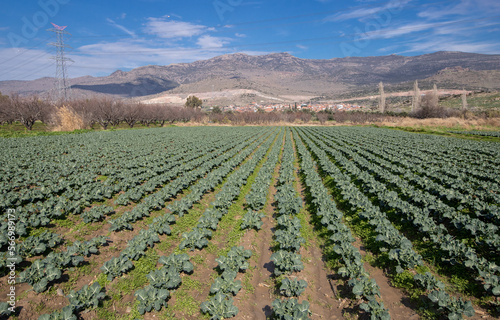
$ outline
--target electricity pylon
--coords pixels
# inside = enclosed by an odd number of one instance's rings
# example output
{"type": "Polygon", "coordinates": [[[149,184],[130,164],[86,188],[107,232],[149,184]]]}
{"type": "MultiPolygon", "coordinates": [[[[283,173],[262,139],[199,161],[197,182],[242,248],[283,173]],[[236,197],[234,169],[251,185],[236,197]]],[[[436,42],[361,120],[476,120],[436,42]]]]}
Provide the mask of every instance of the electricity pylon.
{"type": "Polygon", "coordinates": [[[56,60],[56,76],[55,74],[56,82],[56,88],[57,96],[58,100],[67,100],[70,94],[70,87],[67,78],[67,71],[66,62],[74,62],[72,59],[65,57],[65,48],[72,48],[64,44],[64,35],[72,35],[65,30],[66,26],[59,26],[53,23],[51,24],[55,27],[47,30],[56,34],[57,41],[48,44],[56,48],[56,55],[51,58],[56,60]]]}

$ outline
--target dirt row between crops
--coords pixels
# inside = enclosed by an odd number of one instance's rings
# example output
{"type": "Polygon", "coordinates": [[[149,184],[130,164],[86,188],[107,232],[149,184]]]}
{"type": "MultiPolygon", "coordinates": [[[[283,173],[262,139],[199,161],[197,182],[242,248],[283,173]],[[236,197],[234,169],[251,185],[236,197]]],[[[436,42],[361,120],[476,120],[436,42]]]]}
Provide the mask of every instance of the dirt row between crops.
{"type": "MultiPolygon", "coordinates": [[[[42,314],[50,313],[61,309],[68,304],[67,294],[73,289],[77,290],[86,285],[93,283],[102,272],[101,268],[104,262],[118,256],[126,247],[128,242],[139,233],[140,229],[148,229],[146,221],[152,221],[153,218],[170,212],[166,208],[169,204],[184,197],[189,191],[184,190],[175,197],[165,203],[165,208],[151,213],[151,216],[133,223],[134,231],[109,232],[107,220],[113,219],[130,210],[137,205],[136,203],[116,208],[114,214],[103,221],[95,223],[85,224],[82,230],[73,229],[81,219],[80,217],[67,216],[75,223],[73,227],[63,227],[52,225],[49,230],[63,236],[66,243],[58,247],[55,251],[65,250],[68,242],[72,243],[76,240],[87,240],[99,236],[105,236],[109,237],[108,244],[99,248],[99,254],[86,257],[82,265],[76,268],[71,268],[63,272],[62,278],[51,284],[48,290],[42,293],[36,293],[29,284],[25,283],[16,284],[16,289],[18,300],[18,319],[36,319],[42,314]]],[[[195,221],[189,229],[195,225],[198,219],[211,202],[215,200],[215,192],[206,193],[199,203],[195,205],[196,209],[191,209],[188,214],[181,218],[177,217],[177,222],[171,226],[172,235],[159,235],[160,241],[154,248],[148,248],[145,254],[157,257],[170,255],[180,244],[182,232],[187,230],[178,231],[180,225],[184,225],[183,220],[190,219],[195,221]]],[[[128,273],[114,280],[106,285],[105,289],[107,296],[113,296],[111,303],[108,297],[104,303],[109,309],[109,313],[115,316],[122,316],[130,313],[135,300],[133,293],[123,294],[121,287],[126,287],[126,282],[130,282],[135,272],[135,268],[128,273]]],[[[7,276],[0,278],[0,295],[4,296],[8,293],[7,276]]],[[[98,319],[97,310],[92,310],[81,315],[81,319],[98,319]]],[[[115,206],[114,202],[122,192],[120,192],[111,199],[105,201],[106,205],[115,206]]],[[[40,256],[27,259],[31,261],[38,260],[40,256]]],[[[156,268],[161,267],[159,263],[155,263],[156,268]]],[[[136,260],[134,266],[138,264],[136,260]]],[[[102,304],[99,309],[103,308],[102,304]]]]}
{"type": "MultiPolygon", "coordinates": [[[[385,307],[388,309],[392,319],[406,319],[410,320],[419,319],[418,314],[411,308],[415,307],[409,303],[409,298],[404,295],[399,289],[395,288],[390,285],[390,279],[386,277],[382,270],[373,267],[366,263],[364,265],[365,269],[380,287],[381,297],[385,307]]],[[[338,304],[338,308],[343,312],[354,314],[359,302],[348,298],[344,295],[351,295],[350,290],[346,288],[345,282],[341,280],[341,276],[337,274],[332,270],[328,270],[329,274],[327,276],[333,291],[338,300],[334,296],[333,298],[338,304]]],[[[298,178],[298,189],[303,199],[306,197],[305,187],[298,178]]],[[[363,255],[366,254],[359,239],[353,245],[358,248],[363,255]]],[[[298,159],[297,151],[294,143],[294,148],[296,159],[298,159]]],[[[299,171],[299,164],[296,163],[297,176],[299,171]]],[[[320,252],[321,259],[324,261],[324,254],[320,252]]],[[[314,248],[319,251],[317,244],[314,248]]],[[[309,213],[308,217],[310,222],[311,217],[309,213]]],[[[303,203],[305,207],[305,200],[303,203]]]]}

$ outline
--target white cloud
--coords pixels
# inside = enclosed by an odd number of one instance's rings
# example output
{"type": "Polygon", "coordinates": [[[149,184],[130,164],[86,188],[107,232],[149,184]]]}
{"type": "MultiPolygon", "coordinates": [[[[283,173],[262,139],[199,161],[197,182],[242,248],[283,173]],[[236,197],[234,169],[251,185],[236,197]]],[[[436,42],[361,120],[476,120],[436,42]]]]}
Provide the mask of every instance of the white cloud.
{"type": "Polygon", "coordinates": [[[116,22],[109,18],[107,18],[106,21],[116,28],[123,31],[124,32],[135,38],[136,36],[135,32],[132,31],[123,26],[116,23],[116,22]]]}
{"type": "Polygon", "coordinates": [[[305,50],[309,49],[309,47],[303,45],[297,44],[296,47],[300,49],[305,50]]]}
{"type": "Polygon", "coordinates": [[[195,36],[200,35],[209,30],[206,26],[180,21],[167,21],[165,17],[161,18],[157,18],[149,17],[145,27],[145,32],[166,39],[191,37],[195,36]]]}
{"type": "Polygon", "coordinates": [[[492,54],[496,54],[500,53],[500,44],[497,42],[478,42],[456,41],[450,39],[446,37],[438,37],[431,39],[420,39],[407,44],[408,49],[399,53],[425,52],[448,51],[458,51],[476,53],[492,54]]]}
{"type": "Polygon", "coordinates": [[[208,35],[204,35],[199,38],[198,37],[197,44],[202,48],[207,49],[218,48],[222,48],[225,44],[229,43],[230,39],[228,38],[219,37],[215,37],[208,35]]]}
{"type": "Polygon", "coordinates": [[[412,23],[405,25],[401,26],[392,28],[386,28],[362,34],[361,37],[362,39],[391,38],[397,37],[411,33],[418,32],[430,29],[436,26],[435,24],[423,23],[412,23]]]}
{"type": "Polygon", "coordinates": [[[29,80],[47,76],[51,77],[55,75],[55,61],[51,58],[51,54],[45,51],[33,49],[3,48],[5,49],[0,49],[0,55],[3,59],[0,63],[0,68],[2,71],[0,74],[0,81],[5,80],[29,80]]]}
{"type": "Polygon", "coordinates": [[[478,17],[477,14],[484,15],[485,13],[492,14],[496,14],[500,13],[500,4],[498,1],[490,0],[461,0],[449,5],[429,7],[425,10],[418,13],[418,16],[422,18],[433,19],[439,19],[448,16],[458,15],[463,16],[473,16],[478,17]]]}
{"type": "Polygon", "coordinates": [[[325,19],[325,21],[330,21],[335,22],[363,18],[371,17],[376,14],[384,11],[395,12],[403,9],[405,5],[413,0],[393,0],[382,6],[366,6],[355,8],[349,11],[330,16],[325,19]]]}

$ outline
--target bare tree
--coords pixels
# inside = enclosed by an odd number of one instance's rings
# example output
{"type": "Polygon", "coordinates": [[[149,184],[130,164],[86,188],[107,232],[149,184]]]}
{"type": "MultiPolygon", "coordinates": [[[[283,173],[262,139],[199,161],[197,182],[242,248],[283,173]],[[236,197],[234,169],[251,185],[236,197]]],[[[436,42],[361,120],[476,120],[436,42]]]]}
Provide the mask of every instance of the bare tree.
{"type": "Polygon", "coordinates": [[[87,128],[92,128],[96,122],[96,118],[94,115],[93,101],[86,99],[80,99],[82,100],[77,100],[71,101],[70,105],[74,112],[79,115],[83,122],[84,127],[87,128]]]}
{"type": "Polygon", "coordinates": [[[138,122],[140,113],[141,113],[143,107],[141,103],[130,103],[128,104],[124,104],[122,107],[122,120],[129,125],[130,128],[133,128],[136,123],[138,122]]]}
{"type": "Polygon", "coordinates": [[[105,98],[97,98],[89,100],[89,106],[92,110],[93,120],[98,123],[105,131],[109,125],[116,121],[117,118],[119,118],[119,113],[114,102],[109,99],[105,98]]]}
{"type": "Polygon", "coordinates": [[[13,112],[12,102],[9,96],[0,94],[0,123],[2,124],[6,123],[8,124],[12,124],[15,120],[15,116],[13,112]]]}
{"type": "Polygon", "coordinates": [[[435,82],[433,86],[432,97],[433,101],[431,102],[437,106],[439,105],[439,95],[436,83],[435,82]]]}
{"type": "Polygon", "coordinates": [[[461,98],[462,96],[462,109],[465,110],[466,110],[468,106],[467,99],[467,93],[464,89],[461,98]]]}
{"type": "Polygon", "coordinates": [[[316,116],[320,123],[321,124],[323,125],[329,118],[329,114],[325,112],[319,112],[315,114],[317,115],[316,116]]]}
{"type": "Polygon", "coordinates": [[[386,95],[385,97],[383,82],[380,82],[379,85],[379,90],[380,94],[379,99],[379,110],[382,114],[383,113],[385,112],[386,100],[386,95]]]}
{"type": "Polygon", "coordinates": [[[33,126],[37,120],[42,120],[44,114],[47,110],[49,105],[35,96],[25,99],[20,98],[17,94],[12,99],[13,112],[16,120],[20,121],[28,130],[32,130],[33,126]]]}
{"type": "Polygon", "coordinates": [[[414,91],[412,103],[412,109],[411,111],[413,112],[419,109],[421,100],[421,96],[420,91],[418,86],[418,82],[419,81],[415,80],[414,87],[414,91]]]}

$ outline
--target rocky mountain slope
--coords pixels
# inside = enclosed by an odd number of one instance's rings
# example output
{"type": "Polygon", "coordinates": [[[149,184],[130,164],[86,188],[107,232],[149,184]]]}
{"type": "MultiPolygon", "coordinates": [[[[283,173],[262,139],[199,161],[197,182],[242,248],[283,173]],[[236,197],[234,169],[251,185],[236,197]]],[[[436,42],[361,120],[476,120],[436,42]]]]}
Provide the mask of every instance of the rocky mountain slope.
{"type": "MultiPolygon", "coordinates": [[[[286,53],[276,53],[260,56],[252,56],[241,53],[224,55],[201,61],[163,66],[152,65],[141,67],[125,72],[119,70],[106,77],[93,77],[89,76],[71,79],[73,95],[77,97],[87,97],[95,95],[105,95],[124,98],[143,97],[158,94],[176,94],[183,95],[195,92],[211,92],[227,90],[254,90],[266,96],[273,96],[279,99],[300,96],[314,97],[348,93],[364,87],[374,87],[381,81],[391,85],[429,78],[451,85],[482,87],[499,90],[500,84],[488,75],[491,70],[500,70],[500,55],[491,55],[457,52],[437,52],[430,54],[409,57],[396,55],[369,57],[350,57],[321,60],[301,59],[286,53]],[[468,73],[473,74],[471,84],[467,83],[468,73]]],[[[9,94],[15,92],[22,95],[43,94],[52,91],[54,78],[42,78],[31,81],[0,81],[0,92],[9,94]]]]}

